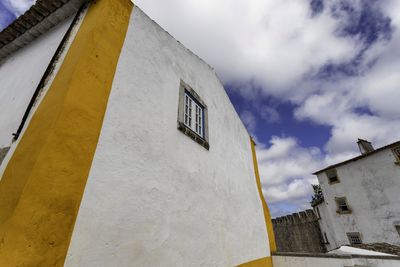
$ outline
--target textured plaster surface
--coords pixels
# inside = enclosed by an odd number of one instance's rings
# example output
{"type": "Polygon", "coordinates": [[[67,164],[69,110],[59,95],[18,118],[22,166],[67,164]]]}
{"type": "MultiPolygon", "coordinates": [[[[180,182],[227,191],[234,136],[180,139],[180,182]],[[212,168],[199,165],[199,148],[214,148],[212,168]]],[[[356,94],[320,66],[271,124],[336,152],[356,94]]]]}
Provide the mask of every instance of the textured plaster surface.
{"type": "Polygon", "coordinates": [[[135,7],[131,19],[126,39],[118,65],[99,141],[76,223],[65,266],[234,266],[270,255],[262,206],[258,193],[254,173],[249,136],[212,69],[175,40],[135,7]],[[198,93],[208,106],[209,134],[210,150],[205,149],[177,129],[177,117],[180,79],[187,83],[198,93]]]}
{"type": "Polygon", "coordinates": [[[0,236],[1,240],[0,259],[0,266],[62,266],[68,249],[73,227],[96,147],[115,71],[127,28],[132,6],[128,1],[103,0],[92,4],[88,13],[55,79],[31,121],[4,173],[0,186],[0,236]]]}
{"type": "MultiPolygon", "coordinates": [[[[340,247],[339,243],[337,242],[335,232],[331,230],[331,221],[333,220],[332,216],[336,216],[336,212],[331,214],[329,208],[327,204],[328,203],[324,201],[316,206],[319,210],[321,218],[318,221],[323,238],[325,239],[324,232],[326,236],[328,243],[325,244],[325,246],[328,251],[340,247]]],[[[333,201],[333,205],[337,205],[334,202],[334,196],[332,200],[333,201]]]]}
{"type": "Polygon", "coordinates": [[[400,245],[400,238],[399,234],[396,230],[395,226],[400,224],[400,166],[395,164],[396,160],[394,155],[390,149],[386,149],[359,160],[337,167],[340,183],[329,185],[325,173],[318,174],[318,178],[324,192],[325,202],[319,205],[322,219],[320,222],[321,230],[327,232],[328,238],[331,237],[332,241],[328,249],[334,249],[339,246],[349,244],[346,232],[360,232],[363,243],[370,243],[383,242],[400,245]],[[350,214],[336,214],[336,208],[335,197],[346,197],[349,205],[352,211],[350,214]]]}
{"type": "Polygon", "coordinates": [[[73,18],[70,18],[56,26],[44,35],[41,36],[26,47],[16,52],[4,61],[0,62],[0,105],[1,109],[0,116],[0,147],[10,146],[12,139],[12,134],[16,132],[31,98],[57,48],[66,32],[73,18]]]}
{"type": "MultiPolygon", "coordinates": [[[[9,151],[0,166],[0,181],[1,179],[6,167],[13,154],[15,150],[18,146],[20,142],[21,138],[24,134],[33,116],[42,102],[44,97],[47,93],[58,72],[73,41],[79,29],[85,15],[87,9],[83,10],[74,27],[71,29],[70,36],[65,42],[64,48],[59,55],[57,62],[53,65],[53,69],[51,74],[47,77],[46,82],[44,86],[41,90],[37,98],[35,103],[32,108],[28,116],[19,138],[15,141],[12,144],[9,151]]],[[[72,17],[62,22],[63,23],[68,24],[68,28],[70,26],[74,18],[72,17]]],[[[40,38],[48,38],[48,34],[43,34],[40,38]]],[[[30,45],[28,45],[25,49],[30,49],[30,45]]],[[[46,46],[46,41],[41,44],[46,46]]]]}

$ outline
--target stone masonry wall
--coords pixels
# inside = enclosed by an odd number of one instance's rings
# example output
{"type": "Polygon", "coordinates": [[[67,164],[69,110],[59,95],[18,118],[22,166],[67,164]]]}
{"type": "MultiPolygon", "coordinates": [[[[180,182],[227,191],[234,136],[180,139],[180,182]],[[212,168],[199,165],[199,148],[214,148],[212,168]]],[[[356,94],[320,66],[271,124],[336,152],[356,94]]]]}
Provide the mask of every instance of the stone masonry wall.
{"type": "Polygon", "coordinates": [[[276,218],[272,220],[278,252],[326,252],[326,250],[320,229],[317,216],[314,213],[312,209],[281,217],[276,218]]]}

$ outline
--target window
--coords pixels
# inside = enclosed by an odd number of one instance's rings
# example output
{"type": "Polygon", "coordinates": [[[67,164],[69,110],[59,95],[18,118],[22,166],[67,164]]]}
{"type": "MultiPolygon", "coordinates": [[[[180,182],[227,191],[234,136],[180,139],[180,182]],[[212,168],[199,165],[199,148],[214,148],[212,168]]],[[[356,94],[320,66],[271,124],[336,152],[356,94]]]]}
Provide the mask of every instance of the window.
{"type": "Polygon", "coordinates": [[[209,149],[208,136],[208,123],[207,106],[197,93],[188,85],[182,81],[181,81],[179,93],[178,121],[178,129],[186,135],[207,149],[209,149]]]}
{"type": "Polygon", "coordinates": [[[189,128],[192,130],[201,137],[205,136],[204,135],[204,124],[203,120],[204,114],[204,108],[188,93],[190,92],[185,91],[185,98],[184,119],[184,124],[189,128]]]}
{"type": "Polygon", "coordinates": [[[396,163],[398,163],[399,165],[400,161],[400,146],[393,148],[392,150],[396,158],[396,163]]]}
{"type": "Polygon", "coordinates": [[[326,232],[324,232],[324,244],[329,244],[329,240],[328,240],[326,232]]]}
{"type": "Polygon", "coordinates": [[[326,171],[326,173],[328,180],[329,184],[339,183],[340,182],[338,177],[336,169],[330,169],[326,171]]]}
{"type": "Polygon", "coordinates": [[[351,245],[358,244],[362,244],[362,241],[361,236],[359,232],[348,232],[347,234],[346,232],[349,241],[351,245]]]}
{"type": "Polygon", "coordinates": [[[345,197],[339,197],[335,198],[335,199],[337,207],[337,213],[342,214],[351,213],[351,209],[349,207],[347,203],[347,201],[345,197]]]}
{"type": "Polygon", "coordinates": [[[400,225],[396,225],[395,227],[399,235],[400,235],[400,225]]]}

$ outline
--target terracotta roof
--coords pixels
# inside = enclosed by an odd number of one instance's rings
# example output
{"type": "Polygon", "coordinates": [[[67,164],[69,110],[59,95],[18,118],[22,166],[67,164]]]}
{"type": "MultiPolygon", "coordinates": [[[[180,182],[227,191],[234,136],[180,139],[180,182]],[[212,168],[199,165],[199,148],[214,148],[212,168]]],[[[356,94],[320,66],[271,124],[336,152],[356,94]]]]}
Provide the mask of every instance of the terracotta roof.
{"type": "Polygon", "coordinates": [[[331,165],[323,169],[317,171],[312,174],[315,175],[316,175],[329,169],[337,167],[341,165],[347,164],[347,163],[359,160],[360,159],[364,158],[381,151],[389,148],[393,148],[399,146],[400,146],[400,141],[396,141],[398,142],[392,143],[390,144],[374,150],[370,152],[360,155],[350,159],[344,161],[336,164],[331,165]]]}
{"type": "Polygon", "coordinates": [[[29,43],[36,38],[48,30],[73,14],[76,13],[83,3],[87,2],[87,0],[37,0],[35,4],[27,11],[2,31],[0,33],[0,60],[3,59],[13,52],[29,43]]]}

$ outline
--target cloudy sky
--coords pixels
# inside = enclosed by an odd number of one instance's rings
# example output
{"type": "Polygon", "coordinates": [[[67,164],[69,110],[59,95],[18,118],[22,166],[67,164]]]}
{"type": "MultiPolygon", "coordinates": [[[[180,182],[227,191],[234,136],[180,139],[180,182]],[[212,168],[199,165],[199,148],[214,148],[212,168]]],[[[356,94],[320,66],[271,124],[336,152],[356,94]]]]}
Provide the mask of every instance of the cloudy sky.
{"type": "MultiPolygon", "coordinates": [[[[154,0],[136,0],[135,3],[177,39],[215,68],[245,125],[256,140],[263,188],[273,216],[278,216],[308,208],[312,192],[310,184],[317,182],[311,173],[327,165],[341,161],[357,154],[356,140],[360,137],[372,141],[376,147],[399,140],[400,106],[400,1],[396,0],[173,0],[166,1],[154,0]]],[[[0,29],[35,2],[26,0],[0,0],[0,29]]]]}
{"type": "Polygon", "coordinates": [[[0,30],[1,30],[11,23],[13,20],[25,12],[35,1],[36,0],[0,0],[0,30]]]}

